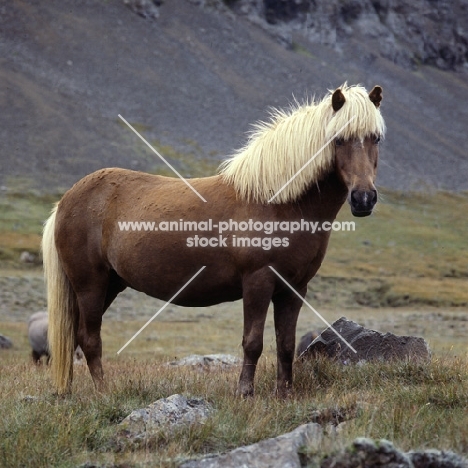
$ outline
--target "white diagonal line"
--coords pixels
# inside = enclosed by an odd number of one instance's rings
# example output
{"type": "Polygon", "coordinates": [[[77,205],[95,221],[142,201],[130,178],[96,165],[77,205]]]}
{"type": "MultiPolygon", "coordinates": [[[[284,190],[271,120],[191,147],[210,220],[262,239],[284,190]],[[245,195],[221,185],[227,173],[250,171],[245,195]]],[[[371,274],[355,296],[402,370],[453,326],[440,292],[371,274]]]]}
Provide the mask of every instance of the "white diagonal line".
{"type": "Polygon", "coordinates": [[[116,353],[119,354],[139,335],[168,305],[197,277],[206,266],[202,266],[195,275],[194,275],[174,294],[172,298],[168,301],[159,309],[157,313],[152,316],[140,329],[137,333],[135,333],[131,339],[116,353]]]}
{"type": "Polygon", "coordinates": [[[118,117],[138,136],[157,156],[177,175],[196,195],[204,202],[208,201],[187,181],[168,161],[148,142],[129,122],[118,113],[118,117]]]}
{"type": "Polygon", "coordinates": [[[317,152],[289,179],[268,201],[269,204],[273,200],[302,172],[328,145],[332,141],[337,137],[339,133],[351,123],[357,116],[354,116],[346,122],[317,152]]]}
{"type": "Polygon", "coordinates": [[[304,304],[308,307],[327,325],[354,353],[358,353],[347,340],[328,323],[325,318],[298,293],[286,280],[286,279],[281,276],[272,266],[268,266],[287,286],[301,299],[304,304]]]}

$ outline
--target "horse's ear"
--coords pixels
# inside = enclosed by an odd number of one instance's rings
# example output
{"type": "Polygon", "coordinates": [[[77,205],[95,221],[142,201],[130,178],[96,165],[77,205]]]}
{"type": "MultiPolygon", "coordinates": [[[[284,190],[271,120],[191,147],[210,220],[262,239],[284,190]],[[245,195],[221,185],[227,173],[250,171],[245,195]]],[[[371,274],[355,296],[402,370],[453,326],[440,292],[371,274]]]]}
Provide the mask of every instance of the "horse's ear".
{"type": "Polygon", "coordinates": [[[342,108],[346,100],[341,90],[342,89],[337,88],[334,92],[332,96],[332,106],[334,111],[336,112],[342,108]]]}
{"type": "Polygon", "coordinates": [[[369,98],[374,104],[377,108],[379,107],[383,97],[382,92],[383,91],[381,86],[374,86],[374,87],[369,94],[369,98]]]}

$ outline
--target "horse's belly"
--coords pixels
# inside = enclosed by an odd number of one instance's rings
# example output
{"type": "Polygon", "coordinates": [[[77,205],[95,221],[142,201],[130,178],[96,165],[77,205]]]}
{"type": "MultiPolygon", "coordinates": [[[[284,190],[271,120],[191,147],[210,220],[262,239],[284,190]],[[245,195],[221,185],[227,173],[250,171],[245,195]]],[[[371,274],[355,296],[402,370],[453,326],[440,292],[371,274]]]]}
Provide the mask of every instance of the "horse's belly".
{"type": "Polygon", "coordinates": [[[207,306],[236,300],[242,297],[242,283],[241,276],[230,262],[220,254],[210,255],[183,255],[181,251],[168,249],[164,252],[159,252],[148,253],[145,258],[139,257],[134,260],[127,258],[124,265],[116,266],[115,270],[128,286],[156,298],[184,306],[207,306]]]}
{"type": "Polygon", "coordinates": [[[137,287],[131,286],[153,297],[173,303],[177,305],[189,307],[203,307],[237,300],[242,297],[242,289],[240,283],[233,281],[229,283],[223,283],[213,277],[209,278],[207,272],[201,271],[194,279],[193,275],[187,280],[185,274],[178,277],[159,277],[157,281],[150,281],[143,284],[138,284],[137,287]]]}

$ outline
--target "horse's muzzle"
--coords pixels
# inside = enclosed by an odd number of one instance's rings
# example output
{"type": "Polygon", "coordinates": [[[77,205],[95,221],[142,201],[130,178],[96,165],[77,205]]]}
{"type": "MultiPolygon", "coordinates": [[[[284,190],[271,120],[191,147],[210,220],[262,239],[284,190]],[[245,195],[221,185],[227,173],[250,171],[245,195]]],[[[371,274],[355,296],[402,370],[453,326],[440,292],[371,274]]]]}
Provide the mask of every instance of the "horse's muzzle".
{"type": "Polygon", "coordinates": [[[369,216],[372,212],[375,205],[377,201],[377,192],[374,188],[373,190],[352,190],[350,194],[349,201],[351,207],[351,211],[354,216],[358,217],[362,217],[369,216]]]}

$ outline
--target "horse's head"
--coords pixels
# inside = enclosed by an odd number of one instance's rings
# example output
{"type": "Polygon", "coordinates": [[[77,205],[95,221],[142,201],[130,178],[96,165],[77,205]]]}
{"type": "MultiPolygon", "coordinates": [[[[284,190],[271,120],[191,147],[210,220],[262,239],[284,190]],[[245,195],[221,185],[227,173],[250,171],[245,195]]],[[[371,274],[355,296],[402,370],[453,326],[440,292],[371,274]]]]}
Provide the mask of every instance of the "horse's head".
{"type": "MultiPolygon", "coordinates": [[[[383,125],[378,108],[382,99],[382,90],[381,86],[375,86],[366,98],[369,102],[361,102],[354,112],[348,112],[346,118],[349,129],[345,129],[335,139],[335,169],[339,177],[349,190],[347,199],[351,207],[351,211],[354,216],[362,217],[370,215],[377,201],[377,191],[374,184],[378,159],[380,138],[383,132],[383,125]],[[360,116],[361,109],[365,109],[365,118],[360,116]],[[376,119],[377,125],[373,124],[374,112],[376,119]],[[352,127],[357,128],[354,132],[352,127]]],[[[339,113],[347,101],[341,89],[337,89],[332,96],[332,106],[335,113],[339,113]]]]}

